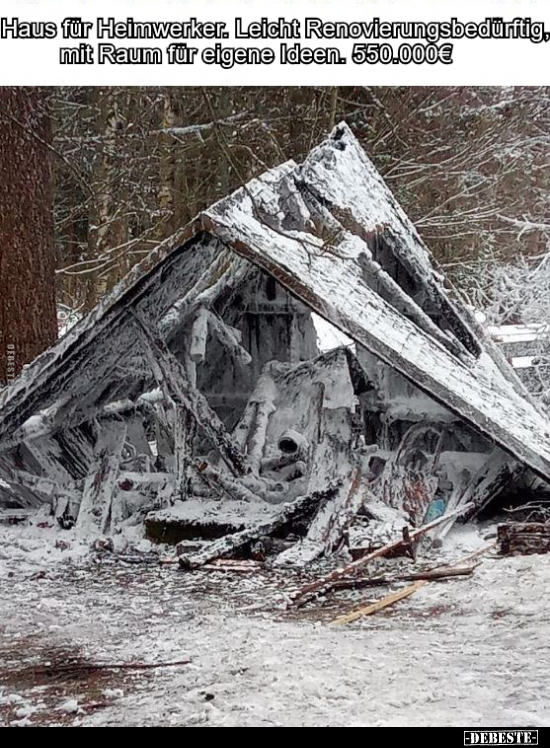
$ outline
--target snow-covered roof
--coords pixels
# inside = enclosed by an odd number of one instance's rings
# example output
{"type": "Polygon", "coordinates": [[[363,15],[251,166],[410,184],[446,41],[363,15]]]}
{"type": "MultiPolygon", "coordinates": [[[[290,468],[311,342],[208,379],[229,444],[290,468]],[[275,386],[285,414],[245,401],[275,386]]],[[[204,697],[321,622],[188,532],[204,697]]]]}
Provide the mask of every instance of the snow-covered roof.
{"type": "Polygon", "coordinates": [[[535,342],[545,335],[546,330],[546,326],[541,324],[507,324],[509,325],[490,326],[487,328],[489,333],[495,342],[503,344],[524,343],[535,342]]]}
{"type": "Polygon", "coordinates": [[[13,386],[0,394],[0,446],[29,416],[53,405],[56,398],[74,414],[77,388],[70,384],[85,376],[100,395],[106,374],[126,351],[125,325],[131,324],[127,308],[136,310],[160,328],[194,289],[204,293],[223,282],[243,258],[273,276],[314,311],[358,345],[368,349],[530,467],[550,479],[550,425],[532,403],[524,389],[471,314],[452,298],[441,274],[435,270],[425,245],[347,126],[339,125],[328,140],[313,151],[301,166],[290,162],[270,171],[200,215],[197,220],[159,248],[144,265],[138,266],[118,289],[53,348],[37,360],[13,386]],[[387,257],[402,268],[415,294],[404,292],[398,275],[389,273],[387,257]]]}
{"type": "Polygon", "coordinates": [[[514,369],[525,369],[532,368],[534,365],[535,356],[519,356],[517,357],[513,357],[509,360],[511,364],[514,369]]]}
{"type": "Polygon", "coordinates": [[[206,225],[224,243],[274,276],[305,303],[355,341],[395,368],[435,398],[466,419],[502,447],[539,472],[550,478],[550,425],[522,391],[510,367],[505,365],[467,311],[454,305],[419,236],[347,126],[341,124],[329,140],[314,150],[303,165],[292,174],[255,182],[230,201],[224,201],[206,212],[206,225]],[[368,238],[389,225],[394,239],[393,246],[408,265],[426,278],[432,292],[457,315],[458,322],[477,339],[480,346],[479,354],[469,360],[458,356],[374,291],[365,276],[363,257],[371,257],[368,238]],[[320,220],[312,211],[307,195],[313,195],[339,226],[338,236],[328,245],[326,238],[312,228],[320,220]],[[286,229],[265,220],[265,214],[278,215],[284,202],[293,204],[293,214],[302,216],[304,230],[286,229]]]}

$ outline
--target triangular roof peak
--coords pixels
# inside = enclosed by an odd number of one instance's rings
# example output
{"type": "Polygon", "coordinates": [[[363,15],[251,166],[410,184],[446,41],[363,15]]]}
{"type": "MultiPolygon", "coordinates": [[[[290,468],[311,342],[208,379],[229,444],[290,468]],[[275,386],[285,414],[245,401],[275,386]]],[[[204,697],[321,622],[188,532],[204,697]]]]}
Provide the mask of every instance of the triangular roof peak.
{"type": "Polygon", "coordinates": [[[452,297],[418,233],[347,125],[343,123],[298,166],[293,161],[271,170],[212,206],[160,247],[68,335],[35,362],[13,386],[0,394],[0,450],[33,414],[54,406],[74,415],[77,408],[78,377],[88,377],[86,384],[100,403],[104,388],[102,382],[113,363],[109,348],[124,352],[124,331],[129,311],[136,311],[159,329],[171,310],[227,281],[245,259],[273,276],[296,297],[370,351],[531,468],[550,479],[550,428],[514,375],[465,308],[452,297]]]}

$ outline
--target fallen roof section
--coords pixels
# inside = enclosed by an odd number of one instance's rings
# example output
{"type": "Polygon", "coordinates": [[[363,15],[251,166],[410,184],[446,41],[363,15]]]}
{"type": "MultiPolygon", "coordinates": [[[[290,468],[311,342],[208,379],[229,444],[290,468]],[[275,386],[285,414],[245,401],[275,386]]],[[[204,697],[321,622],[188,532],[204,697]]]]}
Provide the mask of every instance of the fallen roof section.
{"type": "Polygon", "coordinates": [[[427,251],[410,223],[346,126],[340,126],[329,140],[314,151],[301,168],[290,178],[284,174],[277,183],[271,173],[269,179],[256,181],[227,201],[223,201],[205,213],[204,225],[225,244],[275,277],[312,309],[453,411],[459,414],[504,449],[545,477],[550,478],[550,425],[497,364],[484,337],[478,338],[480,353],[468,361],[462,360],[371,289],[366,281],[361,259],[372,255],[365,238],[379,225],[390,225],[399,252],[422,273],[426,273],[433,289],[453,307],[430,262],[427,251]],[[281,203],[294,206],[294,215],[301,215],[305,227],[314,223],[304,195],[304,185],[307,190],[315,190],[335,219],[343,213],[354,216],[359,229],[352,233],[342,225],[338,235],[329,243],[314,230],[294,230],[265,221],[265,214],[286,215],[281,203]]]}

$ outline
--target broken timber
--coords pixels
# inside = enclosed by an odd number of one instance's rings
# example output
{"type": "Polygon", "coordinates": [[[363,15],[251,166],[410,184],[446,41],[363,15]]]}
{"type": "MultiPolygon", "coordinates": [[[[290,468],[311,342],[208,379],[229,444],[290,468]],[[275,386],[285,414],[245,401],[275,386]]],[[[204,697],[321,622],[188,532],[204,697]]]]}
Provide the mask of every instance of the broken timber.
{"type": "MultiPolygon", "coordinates": [[[[384,557],[404,547],[408,541],[404,538],[387,545],[348,565],[332,572],[320,579],[303,587],[290,597],[290,606],[298,606],[304,604],[312,595],[325,593],[332,589],[334,583],[354,573],[359,569],[363,568],[376,559],[384,557]]],[[[464,512],[469,507],[465,507],[443,516],[420,528],[409,533],[410,540],[416,540],[445,522],[464,512]]]]}
{"type": "Polygon", "coordinates": [[[232,556],[262,537],[271,535],[276,531],[289,525],[311,512],[319,503],[329,499],[337,488],[331,487],[323,491],[302,497],[283,507],[279,513],[273,520],[259,524],[255,527],[232,534],[211,543],[204,549],[195,554],[179,556],[179,564],[182,569],[195,569],[217,559],[232,556]]]}
{"type": "Polygon", "coordinates": [[[366,606],[338,618],[331,622],[335,625],[344,625],[358,620],[362,618],[376,613],[384,609],[393,605],[401,600],[411,596],[427,584],[426,580],[421,580],[415,582],[411,585],[395,592],[370,605],[366,606]]]}
{"type": "MultiPolygon", "coordinates": [[[[470,509],[462,515],[462,520],[465,521],[478,515],[503,488],[508,487],[525,471],[522,464],[512,458],[500,449],[496,449],[488,457],[486,462],[472,479],[464,492],[455,497],[451,497],[446,510],[451,511],[460,506],[466,504],[470,504],[470,509]]],[[[440,528],[436,536],[441,540],[448,534],[454,523],[449,523],[440,528]]]]}
{"type": "MultiPolygon", "coordinates": [[[[372,604],[360,608],[350,613],[333,620],[332,623],[338,625],[344,625],[373,614],[393,605],[403,599],[410,597],[431,581],[435,581],[460,576],[470,576],[476,567],[462,569],[457,567],[486,553],[494,547],[496,543],[491,543],[486,546],[462,558],[455,562],[455,568],[436,567],[423,573],[418,574],[413,584],[387,596],[372,604]]],[[[374,577],[369,580],[359,580],[358,584],[374,581],[374,577]]],[[[414,579],[415,575],[410,575],[410,579],[414,579]]]]}
{"type": "Polygon", "coordinates": [[[365,499],[365,495],[361,489],[361,471],[357,467],[354,471],[350,482],[344,481],[335,493],[333,498],[329,501],[321,504],[311,524],[306,538],[301,542],[297,543],[279,556],[275,562],[277,566],[292,565],[305,565],[324,555],[328,555],[337,549],[349,524],[356,516],[365,499]]]}
{"type": "Polygon", "coordinates": [[[398,574],[394,576],[377,576],[365,578],[356,578],[344,579],[336,583],[332,586],[333,591],[352,590],[357,590],[385,585],[390,585],[397,582],[408,581],[444,581],[459,576],[471,576],[476,568],[474,565],[473,567],[457,568],[444,567],[437,570],[429,570],[406,574],[398,574]]]}

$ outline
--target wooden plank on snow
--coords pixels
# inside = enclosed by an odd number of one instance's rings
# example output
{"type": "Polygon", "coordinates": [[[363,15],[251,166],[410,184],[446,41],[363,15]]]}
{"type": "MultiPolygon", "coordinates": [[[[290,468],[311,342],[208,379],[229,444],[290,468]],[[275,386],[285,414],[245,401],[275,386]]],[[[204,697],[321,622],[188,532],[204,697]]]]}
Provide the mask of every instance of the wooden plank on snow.
{"type": "Polygon", "coordinates": [[[335,625],[345,625],[356,621],[362,618],[376,613],[414,594],[427,584],[427,580],[420,580],[415,582],[411,585],[391,594],[372,604],[363,607],[343,616],[336,618],[331,622],[335,625]]]}

